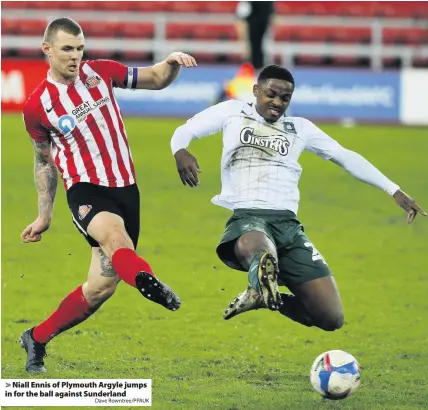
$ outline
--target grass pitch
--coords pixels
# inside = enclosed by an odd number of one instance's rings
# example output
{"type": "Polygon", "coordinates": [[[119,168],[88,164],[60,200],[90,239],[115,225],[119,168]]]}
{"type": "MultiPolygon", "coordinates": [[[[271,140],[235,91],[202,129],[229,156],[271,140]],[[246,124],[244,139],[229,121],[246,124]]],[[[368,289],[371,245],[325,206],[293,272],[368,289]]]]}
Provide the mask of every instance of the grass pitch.
{"type": "MultiPolygon", "coordinates": [[[[340,331],[330,332],[304,327],[270,311],[250,312],[229,321],[222,320],[222,312],[232,298],[244,289],[247,275],[228,269],[218,259],[214,251],[230,212],[210,204],[210,198],[219,192],[221,140],[217,135],[193,143],[189,149],[198,159],[202,169],[201,184],[197,189],[184,188],[175,172],[175,162],[170,152],[169,141],[174,129],[183,121],[169,120],[127,119],[126,124],[136,165],[142,200],[142,231],[138,252],[148,259],[159,276],[181,295],[184,304],[178,312],[171,312],[142,298],[136,290],[121,283],[116,294],[93,317],[49,343],[45,378],[153,378],[153,408],[161,410],[172,409],[276,410],[289,409],[427,409],[428,395],[425,372],[428,367],[427,293],[428,287],[428,218],[418,217],[413,225],[407,225],[405,214],[387,194],[354,179],[338,167],[309,153],[302,154],[301,202],[299,217],[312,241],[326,259],[335,274],[343,300],[346,324],[340,331]],[[362,366],[362,385],[355,395],[341,402],[324,402],[311,388],[308,377],[310,365],[318,354],[329,349],[342,349],[354,354],[362,366]]],[[[63,189],[59,185],[53,224],[40,244],[22,244],[18,235],[37,215],[37,198],[32,178],[32,149],[20,115],[2,117],[2,378],[29,378],[24,370],[25,354],[16,341],[23,330],[38,323],[51,313],[66,294],[85,281],[90,255],[87,244],[72,224],[63,189]]],[[[428,149],[428,129],[364,126],[348,129],[330,125],[320,127],[345,146],[362,154],[417,200],[428,211],[427,153],[428,149]]]]}

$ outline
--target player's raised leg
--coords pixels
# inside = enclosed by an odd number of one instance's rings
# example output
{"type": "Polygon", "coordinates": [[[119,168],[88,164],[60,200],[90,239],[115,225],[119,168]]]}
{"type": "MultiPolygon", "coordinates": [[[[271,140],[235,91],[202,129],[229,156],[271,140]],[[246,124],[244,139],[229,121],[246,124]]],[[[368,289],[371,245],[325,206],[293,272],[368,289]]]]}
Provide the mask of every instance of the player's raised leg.
{"type": "MultiPolygon", "coordinates": [[[[282,303],[279,308],[279,312],[283,315],[293,320],[306,326],[315,326],[327,331],[332,331],[341,328],[344,320],[341,301],[334,278],[332,276],[328,276],[297,285],[289,285],[290,290],[294,293],[280,293],[282,303]]],[[[228,320],[237,315],[247,311],[268,308],[260,293],[255,290],[250,284],[244,291],[234,299],[224,313],[224,319],[228,320]]]]}
{"type": "Polygon", "coordinates": [[[302,230],[299,230],[292,244],[286,249],[280,249],[279,254],[280,278],[293,294],[282,294],[283,305],[281,306],[280,313],[294,320],[307,326],[315,326],[325,330],[337,330],[344,324],[342,306],[337,286],[327,262],[302,230]]]}
{"type": "Polygon", "coordinates": [[[284,299],[284,303],[280,310],[281,313],[290,318],[308,326],[315,326],[323,330],[332,331],[339,329],[343,326],[344,321],[344,317],[341,300],[335,280],[333,276],[326,276],[296,285],[288,286],[294,295],[286,295],[287,302],[284,299]]]}
{"type": "Polygon", "coordinates": [[[236,242],[234,249],[236,257],[242,266],[248,270],[248,278],[250,283],[255,290],[261,294],[266,305],[272,310],[277,310],[281,302],[277,281],[278,269],[275,244],[267,237],[265,233],[258,231],[245,232],[236,242]]]}
{"type": "Polygon", "coordinates": [[[181,300],[167,285],[159,280],[154,274],[149,264],[135,252],[133,243],[125,228],[124,221],[120,216],[110,212],[100,212],[94,216],[87,228],[87,232],[93,239],[99,243],[105,254],[112,262],[113,269],[123,281],[132,286],[137,288],[143,296],[152,301],[160,304],[170,310],[177,310],[181,305],[181,300]]]}
{"type": "MultiPolygon", "coordinates": [[[[278,251],[279,282],[289,288],[292,293],[280,293],[282,303],[279,307],[279,312],[289,318],[306,326],[315,326],[327,331],[339,329],[343,324],[343,312],[340,298],[336,283],[328,266],[324,259],[305,234],[299,227],[290,244],[278,251]]],[[[254,309],[267,308],[266,303],[259,297],[255,289],[247,286],[247,289],[236,298],[225,311],[224,318],[229,319],[241,313],[254,309]]]]}
{"type": "Polygon", "coordinates": [[[26,350],[27,354],[26,371],[34,373],[45,372],[44,362],[44,358],[46,354],[46,345],[52,338],[84,321],[90,316],[109,298],[114,294],[117,284],[120,280],[114,271],[110,262],[100,248],[92,248],[92,257],[87,281],[82,285],[78,287],[65,297],[61,302],[57,309],[44,321],[33,328],[27,330],[21,335],[20,342],[22,347],[26,350]]]}

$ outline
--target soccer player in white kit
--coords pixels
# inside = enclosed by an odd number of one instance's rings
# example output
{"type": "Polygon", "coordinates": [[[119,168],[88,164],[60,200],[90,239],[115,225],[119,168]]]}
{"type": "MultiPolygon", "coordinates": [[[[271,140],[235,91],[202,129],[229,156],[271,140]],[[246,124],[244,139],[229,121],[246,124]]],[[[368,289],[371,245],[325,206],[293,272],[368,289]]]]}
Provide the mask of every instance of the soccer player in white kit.
{"type": "Polygon", "coordinates": [[[408,213],[408,223],[412,222],[417,213],[426,214],[410,197],[359,154],[346,149],[307,119],[299,117],[289,117],[285,114],[294,90],[294,78],[287,69],[272,64],[262,70],[253,89],[255,100],[250,102],[231,100],[213,106],[197,114],[176,130],[171,141],[171,148],[176,160],[177,169],[183,184],[195,188],[199,183],[198,177],[199,167],[196,158],[186,150],[192,140],[223,131],[223,149],[221,161],[222,192],[211,200],[214,204],[233,210],[233,215],[227,223],[225,232],[217,248],[218,257],[229,267],[248,272],[249,284],[246,290],[232,301],[224,313],[224,320],[246,311],[261,308],[277,310],[284,315],[307,326],[315,326],[325,330],[339,329],[343,325],[344,319],[340,297],[334,278],[325,260],[306,235],[297,217],[299,198],[298,182],[302,171],[297,159],[303,151],[309,151],[340,166],[356,178],[383,190],[394,198],[396,203],[408,213]],[[278,284],[287,286],[292,293],[279,293],[278,284]]]}
{"type": "Polygon", "coordinates": [[[63,17],[51,21],[46,28],[42,49],[49,60],[50,68],[47,76],[30,96],[23,108],[24,123],[33,143],[35,158],[35,182],[38,195],[38,218],[23,230],[20,237],[27,243],[38,242],[49,228],[52,220],[54,202],[57,186],[57,170],[61,173],[73,222],[91,247],[91,262],[87,280],[64,298],[56,310],[45,320],[34,327],[23,332],[19,341],[27,353],[26,371],[34,373],[45,372],[44,359],[46,352],[46,344],[59,334],[81,323],[94,313],[114,294],[118,283],[122,280],[139,291],[146,298],[174,311],[180,307],[180,298],[165,284],[155,276],[149,264],[136,253],[140,230],[140,196],[136,181],[135,170],[121,113],[113,92],[114,87],[134,89],[162,89],[172,83],[180,71],[181,66],[193,67],[197,64],[192,56],[178,52],[170,54],[164,61],[149,67],[128,67],[113,60],[98,60],[82,61],[85,44],[85,40],[81,27],[72,19],[63,17]]]}

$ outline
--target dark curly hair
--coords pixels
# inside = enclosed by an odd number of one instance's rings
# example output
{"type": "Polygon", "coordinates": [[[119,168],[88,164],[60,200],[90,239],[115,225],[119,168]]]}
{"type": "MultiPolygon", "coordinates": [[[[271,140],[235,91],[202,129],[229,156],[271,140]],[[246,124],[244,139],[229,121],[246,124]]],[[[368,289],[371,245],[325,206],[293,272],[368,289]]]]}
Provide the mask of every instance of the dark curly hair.
{"type": "Polygon", "coordinates": [[[294,87],[295,83],[294,78],[289,70],[278,65],[269,65],[264,67],[260,73],[258,77],[257,82],[260,86],[260,83],[264,82],[269,79],[278,79],[290,82],[294,87]]]}

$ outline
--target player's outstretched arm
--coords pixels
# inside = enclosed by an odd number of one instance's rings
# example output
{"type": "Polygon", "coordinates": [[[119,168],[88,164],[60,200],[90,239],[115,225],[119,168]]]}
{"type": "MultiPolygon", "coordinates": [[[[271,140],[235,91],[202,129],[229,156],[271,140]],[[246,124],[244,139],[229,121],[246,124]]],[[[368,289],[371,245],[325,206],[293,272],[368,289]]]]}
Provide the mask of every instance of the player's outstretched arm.
{"type": "Polygon", "coordinates": [[[341,149],[338,149],[331,161],[337,164],[343,168],[353,176],[358,179],[369,184],[377,187],[392,195],[396,203],[408,213],[407,219],[408,223],[412,223],[418,213],[425,216],[427,215],[415,202],[412,198],[405,193],[395,184],[384,175],[372,164],[359,154],[341,147],[341,149]]]}
{"type": "Polygon", "coordinates": [[[325,159],[329,160],[343,168],[354,177],[366,183],[379,188],[386,192],[393,197],[396,203],[408,213],[407,217],[408,223],[412,223],[418,213],[427,217],[427,214],[416,204],[414,200],[402,191],[399,186],[386,177],[383,173],[361,155],[353,151],[344,148],[336,141],[330,137],[308,120],[303,119],[303,125],[305,134],[307,138],[307,144],[305,149],[325,159]]]}
{"type": "Polygon", "coordinates": [[[35,154],[34,163],[34,176],[35,184],[38,194],[38,210],[39,214],[37,219],[31,224],[27,226],[21,234],[21,239],[25,242],[37,242],[41,240],[41,234],[49,228],[52,218],[54,201],[56,193],[58,177],[57,170],[51,155],[51,145],[50,141],[38,142],[32,140],[35,154]]]}
{"type": "Polygon", "coordinates": [[[137,89],[146,89],[159,90],[167,87],[175,80],[182,66],[187,67],[196,67],[197,65],[196,60],[190,55],[180,52],[172,52],[165,60],[150,67],[142,67],[138,68],[138,72],[137,89]]]}
{"type": "Polygon", "coordinates": [[[415,202],[412,198],[402,191],[399,186],[392,182],[373,165],[359,154],[341,147],[342,148],[336,150],[334,155],[330,160],[343,168],[353,176],[358,179],[371,185],[379,188],[392,195],[396,203],[407,212],[407,219],[408,223],[412,223],[418,213],[419,213],[425,216],[427,215],[415,202]]]}

